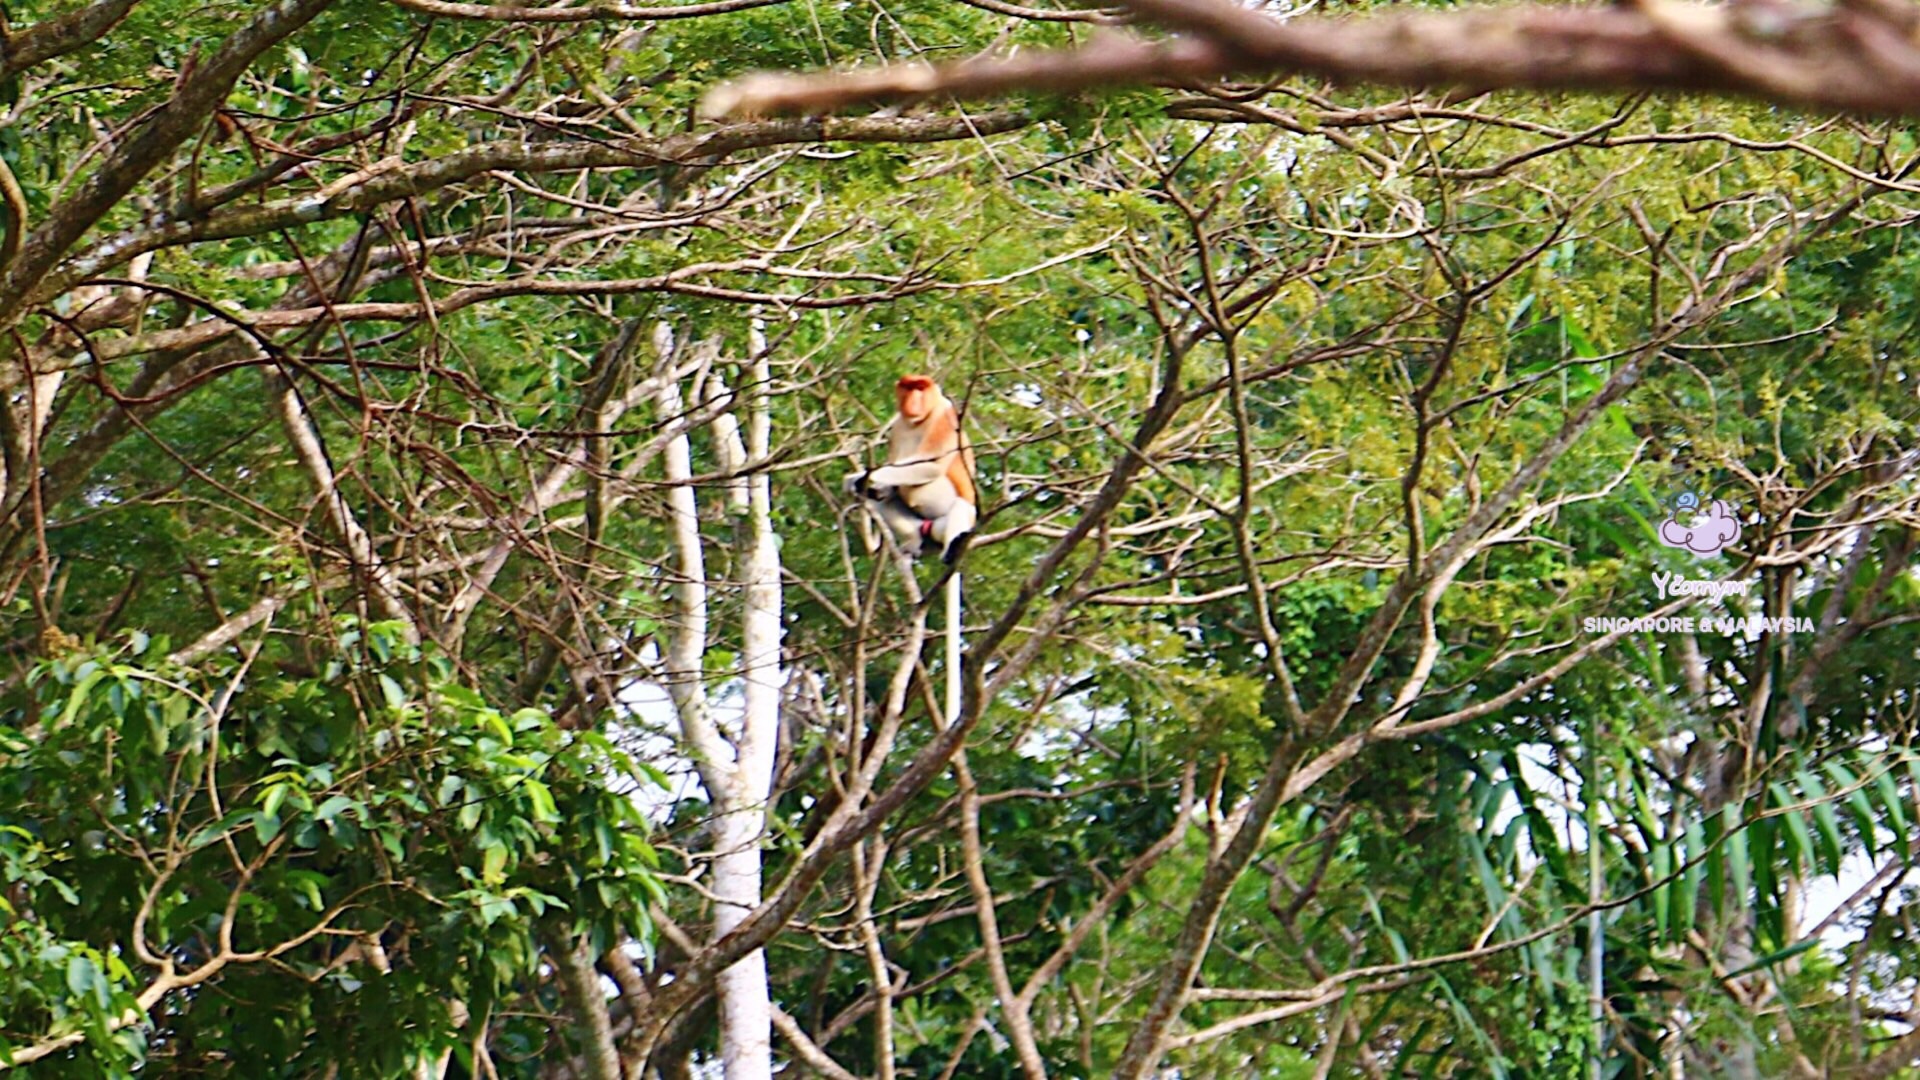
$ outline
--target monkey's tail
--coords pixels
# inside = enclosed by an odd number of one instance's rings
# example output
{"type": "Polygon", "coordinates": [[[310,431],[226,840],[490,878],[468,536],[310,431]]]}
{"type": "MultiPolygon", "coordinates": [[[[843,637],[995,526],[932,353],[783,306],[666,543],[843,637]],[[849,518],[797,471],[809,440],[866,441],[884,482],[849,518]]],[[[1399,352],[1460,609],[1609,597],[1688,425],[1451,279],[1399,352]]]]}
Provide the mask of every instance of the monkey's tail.
{"type": "MultiPolygon", "coordinates": [[[[960,574],[953,572],[947,576],[944,603],[946,619],[945,641],[946,696],[944,712],[947,724],[957,723],[960,715],[962,694],[961,671],[961,615],[962,591],[960,574]]],[[[956,543],[963,541],[967,533],[957,539],[956,543]]]]}

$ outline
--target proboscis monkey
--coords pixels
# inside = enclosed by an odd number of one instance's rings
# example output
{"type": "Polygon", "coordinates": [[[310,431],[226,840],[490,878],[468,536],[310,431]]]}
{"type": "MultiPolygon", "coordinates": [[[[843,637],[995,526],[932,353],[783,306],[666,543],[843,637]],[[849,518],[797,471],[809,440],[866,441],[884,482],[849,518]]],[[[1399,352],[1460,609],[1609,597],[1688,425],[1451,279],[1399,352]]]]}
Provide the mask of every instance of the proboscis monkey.
{"type": "Polygon", "coordinates": [[[942,559],[951,565],[963,551],[977,521],[977,495],[973,480],[974,455],[961,429],[958,411],[930,376],[909,373],[896,382],[897,411],[887,430],[888,463],[867,473],[849,476],[846,487],[862,496],[909,556],[917,556],[928,539],[942,546],[942,559]]]}

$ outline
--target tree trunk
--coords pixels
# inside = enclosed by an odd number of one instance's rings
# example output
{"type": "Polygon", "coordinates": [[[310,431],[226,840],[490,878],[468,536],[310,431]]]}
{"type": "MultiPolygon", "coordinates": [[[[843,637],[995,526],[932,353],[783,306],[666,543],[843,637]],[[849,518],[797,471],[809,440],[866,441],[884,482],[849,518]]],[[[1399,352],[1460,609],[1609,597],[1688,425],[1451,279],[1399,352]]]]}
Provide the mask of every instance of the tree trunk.
{"type": "MultiPolygon", "coordinates": [[[[763,339],[756,329],[749,378],[747,431],[727,410],[716,409],[712,441],[728,481],[729,508],[743,515],[738,535],[745,599],[741,638],[742,709],[737,734],[728,739],[710,711],[703,686],[707,623],[705,563],[692,478],[690,441],[684,434],[669,442],[665,456],[680,584],[668,676],[684,734],[693,748],[713,806],[711,891],[714,902],[713,939],[718,940],[739,925],[762,901],[761,851],[779,727],[781,620],[781,570],[771,518],[771,495],[767,474],[749,470],[767,457],[771,421],[767,393],[770,371],[763,339]]],[[[716,980],[720,1012],[721,1054],[726,1080],[770,1080],[772,1011],[764,953],[756,949],[719,974],[716,980]]],[[[706,383],[704,404],[719,407],[732,393],[716,375],[706,383]]],[[[669,379],[660,399],[666,415],[680,414],[679,388],[669,379]]],[[[673,353],[672,335],[663,327],[656,339],[664,359],[673,353]]]]}
{"type": "MultiPolygon", "coordinates": [[[[781,568],[771,517],[770,478],[762,469],[748,479],[747,519],[742,533],[745,598],[742,633],[743,713],[733,773],[734,788],[726,816],[718,823],[714,887],[716,896],[715,940],[732,930],[762,899],[761,840],[764,834],[780,720],[782,611],[781,568]]],[[[756,949],[724,972],[719,979],[722,1055],[726,1080],[770,1080],[772,1011],[764,952],[756,949]]],[[[737,439],[723,440],[723,455],[735,473],[768,458],[771,420],[768,404],[770,372],[765,343],[757,325],[752,337],[746,446],[737,439]]]]}

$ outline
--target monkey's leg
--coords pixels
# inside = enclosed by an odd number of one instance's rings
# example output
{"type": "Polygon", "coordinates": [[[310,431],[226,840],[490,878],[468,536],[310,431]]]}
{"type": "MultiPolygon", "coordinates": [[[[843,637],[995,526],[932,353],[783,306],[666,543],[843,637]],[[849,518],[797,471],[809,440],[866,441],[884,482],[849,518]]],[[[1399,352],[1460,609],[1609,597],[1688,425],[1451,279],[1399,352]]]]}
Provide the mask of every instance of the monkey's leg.
{"type": "Polygon", "coordinates": [[[977,511],[972,503],[959,498],[945,516],[930,523],[929,538],[942,544],[942,560],[950,566],[957,561],[971,540],[977,521],[977,511]]]}
{"type": "Polygon", "coordinates": [[[926,520],[902,499],[896,486],[877,482],[871,472],[854,472],[845,478],[844,485],[846,492],[859,496],[870,515],[881,523],[892,536],[897,546],[910,557],[917,557],[922,549],[926,520]]]}
{"type": "Polygon", "coordinates": [[[910,557],[918,557],[922,550],[927,522],[914,512],[902,501],[896,497],[882,499],[868,499],[866,503],[868,508],[887,528],[902,551],[910,557]]]}

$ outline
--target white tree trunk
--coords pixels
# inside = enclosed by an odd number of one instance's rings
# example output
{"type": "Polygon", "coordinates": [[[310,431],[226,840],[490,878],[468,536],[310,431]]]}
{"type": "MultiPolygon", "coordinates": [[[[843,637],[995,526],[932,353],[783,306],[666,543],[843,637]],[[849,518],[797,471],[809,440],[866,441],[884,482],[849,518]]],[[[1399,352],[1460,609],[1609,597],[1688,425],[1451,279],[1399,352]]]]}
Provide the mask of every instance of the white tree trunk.
{"type": "MultiPolygon", "coordinates": [[[[742,643],[743,715],[736,747],[733,794],[716,831],[720,834],[713,887],[716,898],[715,938],[733,930],[762,900],[761,841],[764,835],[780,721],[782,612],[781,567],[772,521],[769,474],[762,468],[747,480],[747,513],[743,537],[744,605],[742,643]]],[[[726,1080],[770,1080],[772,1012],[764,952],[756,949],[720,975],[721,1041],[726,1080]]],[[[746,445],[738,437],[721,441],[723,461],[734,472],[767,460],[770,439],[769,384],[771,370],[757,322],[749,344],[752,351],[746,445]]]]}
{"type": "MultiPolygon", "coordinates": [[[[738,926],[762,899],[762,849],[780,719],[781,569],[771,518],[770,483],[764,470],[730,484],[730,509],[746,514],[741,535],[745,599],[742,632],[743,707],[738,733],[728,740],[712,717],[701,679],[707,627],[705,573],[688,439],[683,435],[667,445],[665,456],[670,509],[681,580],[677,589],[677,623],[669,649],[669,680],[684,734],[694,751],[714,812],[711,892],[715,905],[713,934],[716,940],[738,926]]],[[[726,1080],[770,1080],[772,1011],[764,953],[756,949],[718,977],[722,1058],[726,1080]]],[[[746,434],[730,415],[712,426],[722,470],[744,477],[744,469],[767,458],[771,427],[767,390],[770,371],[761,334],[753,334],[746,434]]],[[[663,412],[677,416],[682,403],[677,385],[661,392],[663,412]]],[[[708,382],[710,401],[717,402],[730,392],[717,377],[708,382]]],[[[671,352],[671,339],[663,332],[657,340],[663,353],[671,352]]]]}

